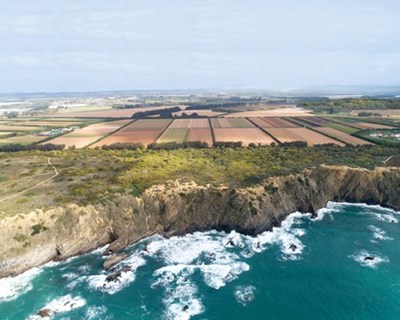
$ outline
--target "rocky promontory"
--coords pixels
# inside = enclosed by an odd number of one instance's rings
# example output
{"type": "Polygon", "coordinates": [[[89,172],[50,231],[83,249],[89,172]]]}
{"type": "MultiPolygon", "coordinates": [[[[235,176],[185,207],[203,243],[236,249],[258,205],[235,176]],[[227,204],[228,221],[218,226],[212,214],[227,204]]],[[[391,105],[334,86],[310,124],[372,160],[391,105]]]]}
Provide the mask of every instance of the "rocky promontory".
{"type": "MultiPolygon", "coordinates": [[[[15,275],[31,268],[53,260],[63,260],[69,257],[88,252],[106,244],[110,244],[109,253],[117,253],[128,245],[153,234],[169,236],[213,229],[229,231],[234,230],[248,234],[256,234],[278,225],[289,214],[295,211],[314,213],[329,201],[340,201],[373,204],[400,210],[400,168],[378,168],[371,170],[338,166],[322,166],[306,170],[299,174],[271,178],[258,185],[249,188],[235,189],[228,186],[201,186],[191,183],[170,182],[147,189],[140,197],[122,196],[105,204],[81,207],[74,204],[45,210],[39,209],[35,211],[11,216],[3,212],[0,217],[0,277],[15,275]]],[[[118,262],[118,254],[113,258],[118,262]]]]}

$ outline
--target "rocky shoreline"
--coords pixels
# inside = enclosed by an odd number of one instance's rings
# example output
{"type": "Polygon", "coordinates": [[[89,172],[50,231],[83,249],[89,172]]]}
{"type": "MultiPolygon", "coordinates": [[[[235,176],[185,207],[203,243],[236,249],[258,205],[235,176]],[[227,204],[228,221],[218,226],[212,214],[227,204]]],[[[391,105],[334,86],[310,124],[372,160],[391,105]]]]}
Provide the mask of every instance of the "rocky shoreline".
{"type": "Polygon", "coordinates": [[[205,231],[213,229],[228,231],[235,230],[239,232],[253,235],[262,232],[280,224],[291,213],[297,211],[314,213],[329,201],[341,201],[357,203],[377,204],[400,211],[400,168],[377,168],[373,170],[323,165],[298,174],[271,178],[258,185],[243,189],[235,189],[227,187],[199,186],[193,183],[181,183],[177,181],[155,186],[149,189],[140,197],[122,196],[116,201],[100,205],[90,205],[83,208],[73,204],[44,211],[39,209],[30,213],[0,217],[0,278],[19,274],[29,269],[53,260],[60,261],[76,255],[83,254],[110,243],[107,253],[110,257],[105,264],[105,268],[110,268],[124,256],[118,253],[128,245],[156,233],[167,236],[178,235],[196,231],[205,231]]]}

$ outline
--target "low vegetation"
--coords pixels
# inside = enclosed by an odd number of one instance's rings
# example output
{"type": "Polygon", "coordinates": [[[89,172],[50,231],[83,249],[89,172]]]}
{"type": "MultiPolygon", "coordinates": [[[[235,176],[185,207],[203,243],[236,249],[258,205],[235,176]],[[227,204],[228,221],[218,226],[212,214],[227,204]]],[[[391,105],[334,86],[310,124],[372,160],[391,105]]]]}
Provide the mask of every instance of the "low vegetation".
{"type": "Polygon", "coordinates": [[[8,196],[53,175],[52,169],[47,166],[47,157],[51,157],[52,161],[60,173],[58,177],[25,195],[24,200],[16,206],[14,201],[0,203],[0,211],[17,213],[22,211],[33,210],[39,207],[51,207],[68,203],[89,204],[115,199],[117,195],[126,194],[138,195],[151,186],[171,180],[180,179],[184,181],[194,181],[199,184],[228,185],[232,187],[246,187],[260,182],[264,179],[272,176],[293,174],[318,164],[344,165],[371,168],[384,165],[384,161],[389,157],[400,154],[400,147],[371,146],[345,147],[338,147],[334,145],[318,145],[311,148],[302,143],[290,143],[278,146],[241,148],[238,144],[232,148],[222,144],[215,148],[169,148],[165,150],[161,148],[129,150],[129,146],[107,150],[99,149],[81,149],[57,150],[48,152],[38,151],[29,151],[14,153],[0,153],[0,164],[3,169],[0,187],[3,191],[2,197],[8,196]],[[37,176],[44,168],[43,175],[37,176]]]}
{"type": "Polygon", "coordinates": [[[302,107],[307,109],[311,109],[315,112],[320,113],[334,114],[341,113],[348,113],[354,110],[377,110],[396,109],[400,109],[400,99],[383,99],[361,98],[355,99],[341,99],[313,101],[309,101],[298,104],[299,107],[302,107]]]}

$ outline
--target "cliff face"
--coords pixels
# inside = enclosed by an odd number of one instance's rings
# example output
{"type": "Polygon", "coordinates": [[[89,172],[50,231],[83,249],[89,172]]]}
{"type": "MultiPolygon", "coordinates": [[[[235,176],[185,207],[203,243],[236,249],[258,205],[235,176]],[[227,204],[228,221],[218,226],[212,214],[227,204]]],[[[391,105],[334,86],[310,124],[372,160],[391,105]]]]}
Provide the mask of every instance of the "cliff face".
{"type": "Polygon", "coordinates": [[[152,187],[139,198],[124,196],[114,203],[104,205],[81,207],[74,205],[45,211],[40,210],[10,217],[0,215],[0,277],[13,275],[52,260],[62,260],[74,255],[84,253],[111,242],[110,250],[117,251],[141,238],[157,233],[169,236],[196,231],[203,231],[213,229],[230,231],[234,229],[242,233],[255,234],[266,230],[279,223],[290,213],[295,211],[306,212],[313,212],[325,206],[328,201],[340,201],[376,204],[400,210],[400,169],[392,168],[378,168],[371,171],[364,169],[328,166],[305,170],[300,174],[267,179],[263,184],[244,189],[233,189],[226,187],[197,186],[196,184],[182,184],[178,182],[152,187]]]}

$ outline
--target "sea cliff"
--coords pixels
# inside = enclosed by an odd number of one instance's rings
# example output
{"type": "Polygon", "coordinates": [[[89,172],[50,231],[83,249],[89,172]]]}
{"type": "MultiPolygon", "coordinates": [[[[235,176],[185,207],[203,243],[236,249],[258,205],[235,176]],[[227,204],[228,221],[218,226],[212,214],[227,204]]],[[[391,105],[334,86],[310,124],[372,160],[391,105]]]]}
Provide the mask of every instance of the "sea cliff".
{"type": "MultiPolygon", "coordinates": [[[[229,231],[234,230],[248,234],[256,234],[278,225],[289,214],[295,211],[314,213],[329,201],[340,201],[373,204],[400,210],[400,168],[377,168],[373,170],[340,166],[331,166],[321,165],[298,174],[271,178],[258,185],[249,188],[235,189],[225,186],[201,186],[191,183],[170,182],[147,189],[140,197],[124,196],[101,205],[90,205],[83,207],[72,204],[47,210],[39,209],[35,211],[11,216],[3,213],[0,217],[0,277],[15,275],[31,268],[53,260],[63,260],[75,255],[83,254],[106,244],[110,244],[108,252],[116,253],[132,243],[142,238],[156,233],[168,236],[213,229],[229,231]]],[[[118,256],[112,256],[117,262],[118,256]]]]}

